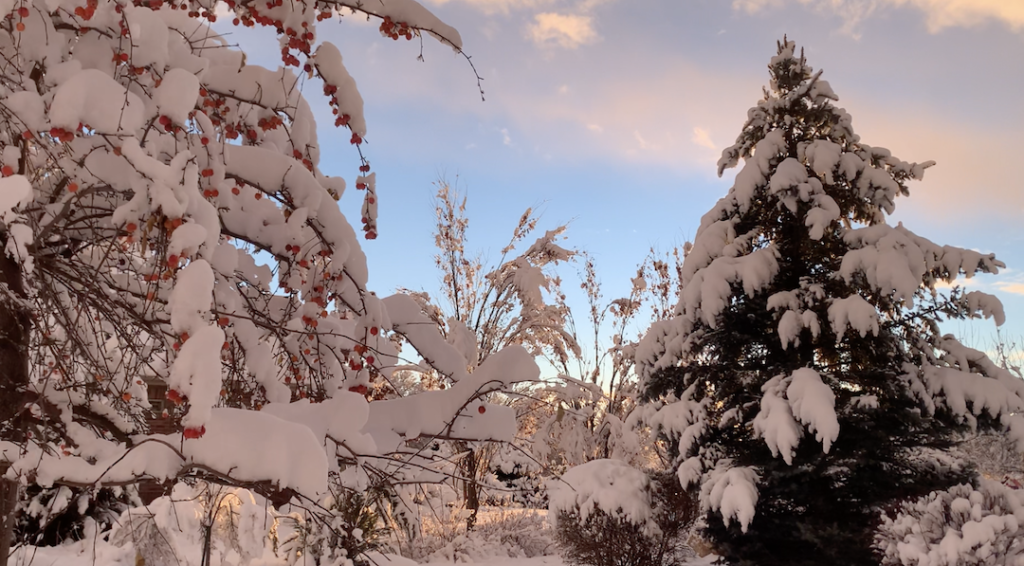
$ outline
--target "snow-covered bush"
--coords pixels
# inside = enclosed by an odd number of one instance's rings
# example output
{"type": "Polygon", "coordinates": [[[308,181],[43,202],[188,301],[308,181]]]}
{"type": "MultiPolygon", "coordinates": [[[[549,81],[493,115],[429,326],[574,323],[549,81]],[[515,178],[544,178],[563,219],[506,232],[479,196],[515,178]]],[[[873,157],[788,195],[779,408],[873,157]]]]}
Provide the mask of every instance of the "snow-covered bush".
{"type": "Polygon", "coordinates": [[[534,509],[485,507],[478,510],[477,520],[471,530],[467,530],[465,520],[469,513],[463,506],[443,510],[431,517],[424,517],[421,535],[416,539],[402,541],[399,547],[402,555],[420,562],[478,562],[496,558],[528,558],[547,555],[555,548],[554,533],[542,512],[534,509]]]}
{"type": "Polygon", "coordinates": [[[45,489],[32,484],[25,489],[23,504],[14,518],[16,522],[15,526],[14,539],[16,543],[43,546],[55,545],[67,540],[77,540],[82,538],[86,518],[91,518],[101,530],[105,530],[115,523],[122,512],[129,507],[129,497],[125,489],[118,487],[94,489],[60,486],[45,489]]]}
{"type": "Polygon", "coordinates": [[[886,517],[876,537],[876,546],[883,555],[882,565],[888,566],[1024,566],[1024,491],[1015,491],[993,481],[981,479],[977,488],[964,484],[942,491],[933,492],[927,496],[901,506],[895,518],[886,517]]]}
{"type": "Polygon", "coordinates": [[[113,528],[105,531],[91,518],[86,518],[79,540],[67,540],[55,547],[21,547],[13,557],[14,563],[75,563],[75,556],[88,557],[87,563],[109,566],[167,565],[196,566],[203,564],[218,564],[225,566],[315,564],[319,566],[339,566],[366,565],[376,547],[373,532],[358,528],[359,519],[351,516],[345,507],[360,506],[356,500],[326,501],[328,505],[342,507],[337,515],[345,524],[336,524],[334,530],[321,529],[314,523],[319,517],[305,513],[300,507],[276,509],[267,500],[252,491],[199,482],[194,485],[177,482],[168,496],[160,497],[145,506],[127,508],[116,518],[113,528]],[[328,541],[322,535],[326,532],[336,533],[344,528],[349,541],[328,541]]]}
{"type": "Polygon", "coordinates": [[[680,485],[674,474],[649,474],[636,469],[621,461],[603,459],[589,462],[571,469],[562,476],[561,481],[549,487],[549,513],[556,529],[556,539],[566,563],[578,566],[655,566],[677,564],[691,553],[685,542],[697,514],[696,505],[680,485]]]}

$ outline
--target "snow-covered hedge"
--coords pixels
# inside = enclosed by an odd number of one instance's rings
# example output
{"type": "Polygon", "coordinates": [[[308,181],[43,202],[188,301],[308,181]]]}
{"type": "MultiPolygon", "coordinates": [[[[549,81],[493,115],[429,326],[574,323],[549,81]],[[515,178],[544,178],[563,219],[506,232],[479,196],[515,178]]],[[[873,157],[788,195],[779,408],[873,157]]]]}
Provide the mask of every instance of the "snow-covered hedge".
{"type": "Polygon", "coordinates": [[[681,486],[675,474],[648,474],[620,461],[604,459],[592,461],[568,470],[558,482],[549,486],[549,516],[556,527],[556,538],[565,562],[574,565],[605,566],[654,566],[676,564],[689,554],[685,540],[696,515],[696,504],[681,486]]]}
{"type": "Polygon", "coordinates": [[[978,488],[960,484],[945,491],[938,491],[916,501],[903,504],[895,519],[886,518],[876,538],[876,546],[884,555],[882,565],[919,566],[1024,566],[1024,492],[1012,490],[996,482],[982,479],[978,488]]]}

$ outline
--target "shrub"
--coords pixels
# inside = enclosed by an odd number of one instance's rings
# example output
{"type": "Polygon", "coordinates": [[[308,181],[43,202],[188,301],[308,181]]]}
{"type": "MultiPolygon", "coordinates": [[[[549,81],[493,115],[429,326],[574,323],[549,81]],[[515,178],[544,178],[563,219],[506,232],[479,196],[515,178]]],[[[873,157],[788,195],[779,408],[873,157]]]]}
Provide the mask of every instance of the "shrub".
{"type": "Polygon", "coordinates": [[[569,470],[562,478],[563,483],[552,487],[550,511],[555,521],[557,542],[565,562],[575,566],[658,566],[678,564],[692,553],[686,544],[687,536],[696,516],[696,506],[690,495],[681,487],[675,475],[669,473],[647,474],[618,461],[597,460],[569,470]]]}
{"type": "Polygon", "coordinates": [[[440,562],[478,562],[496,558],[529,558],[546,555],[554,545],[551,529],[548,528],[542,512],[531,509],[481,508],[474,529],[467,532],[465,518],[469,511],[462,506],[433,511],[432,515],[423,519],[421,536],[414,539],[399,540],[396,548],[403,556],[421,563],[440,562]]]}
{"type": "Polygon", "coordinates": [[[958,485],[944,491],[936,491],[913,502],[904,503],[894,519],[886,517],[876,537],[876,548],[883,553],[882,565],[931,566],[1013,566],[1024,564],[1024,494],[1010,489],[994,481],[981,479],[979,487],[974,488],[969,485],[958,485]]]}

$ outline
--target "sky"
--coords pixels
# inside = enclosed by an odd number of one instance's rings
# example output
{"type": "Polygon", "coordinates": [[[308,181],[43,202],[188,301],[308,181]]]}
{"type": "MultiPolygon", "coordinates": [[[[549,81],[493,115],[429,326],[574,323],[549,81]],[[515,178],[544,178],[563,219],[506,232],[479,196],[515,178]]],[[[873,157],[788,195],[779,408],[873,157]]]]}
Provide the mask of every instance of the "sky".
{"type": "MultiPolygon", "coordinates": [[[[967,286],[996,294],[1005,304],[1008,320],[1002,332],[1011,339],[1024,336],[1024,178],[1016,151],[1024,116],[1024,0],[420,0],[439,17],[460,31],[465,50],[483,81],[484,101],[467,59],[431,39],[393,42],[380,36],[376,24],[354,16],[320,24],[319,36],[338,45],[364,99],[368,131],[364,150],[378,175],[379,239],[363,244],[370,266],[370,287],[385,295],[398,287],[436,291],[439,277],[433,267],[433,183],[443,177],[469,195],[470,246],[494,261],[527,206],[543,211],[542,229],[569,222],[567,246],[587,251],[595,258],[608,299],[626,294],[636,267],[651,247],[664,251],[693,238],[701,216],[730,188],[731,174],[718,178],[714,166],[722,149],[731,144],[768,79],[767,64],[784,34],[804,49],[810,65],[823,70],[865,144],[887,148],[902,160],[938,162],[898,205],[893,220],[936,242],[995,253],[1008,267],[998,276],[973,278],[967,286]]],[[[313,87],[307,87],[321,118],[322,170],[353,179],[359,163],[345,133],[330,128],[330,114],[313,87]]],[[[230,29],[253,60],[275,67],[277,47],[271,34],[230,29]]],[[[996,331],[991,322],[962,329],[981,347],[996,331]]],[[[360,196],[351,188],[341,205],[356,225],[360,196]]],[[[575,266],[564,270],[567,288],[574,288],[575,266]]]]}

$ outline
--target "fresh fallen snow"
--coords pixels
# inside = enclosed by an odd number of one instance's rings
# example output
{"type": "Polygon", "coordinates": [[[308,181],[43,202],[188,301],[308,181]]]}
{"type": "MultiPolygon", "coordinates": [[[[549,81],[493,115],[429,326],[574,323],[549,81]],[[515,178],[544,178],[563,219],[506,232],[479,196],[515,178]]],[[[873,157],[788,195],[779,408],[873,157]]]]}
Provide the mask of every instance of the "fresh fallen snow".
{"type": "MultiPolygon", "coordinates": [[[[495,558],[484,561],[476,562],[431,562],[431,566],[564,566],[565,563],[560,556],[541,556],[530,558],[495,558]]],[[[702,558],[696,558],[683,564],[694,566],[712,565],[717,557],[713,554],[702,558]]],[[[380,562],[377,566],[409,566],[405,563],[396,563],[380,562]]]]}
{"type": "MultiPolygon", "coordinates": [[[[134,549],[129,546],[118,548],[101,541],[97,546],[98,553],[94,555],[91,546],[87,548],[81,543],[57,547],[22,548],[14,556],[12,562],[13,566],[53,566],[94,566],[101,564],[108,566],[132,566],[136,565],[134,549]]],[[[473,562],[429,562],[433,566],[566,566],[560,555],[526,558],[497,557],[473,562]]],[[[372,553],[374,566],[417,566],[417,562],[401,556],[372,553]]],[[[714,554],[687,561],[679,566],[710,566],[717,558],[714,554]]],[[[199,564],[198,559],[202,548],[198,544],[193,548],[188,548],[183,550],[191,550],[195,560],[183,556],[180,562],[180,566],[194,566],[199,564]]],[[[251,564],[265,566],[286,566],[287,562],[283,559],[275,561],[271,556],[264,556],[262,560],[257,558],[251,564]]],[[[215,555],[213,563],[225,566],[233,566],[239,563],[229,558],[220,562],[215,555]]]]}

